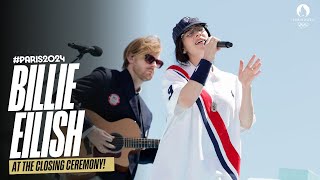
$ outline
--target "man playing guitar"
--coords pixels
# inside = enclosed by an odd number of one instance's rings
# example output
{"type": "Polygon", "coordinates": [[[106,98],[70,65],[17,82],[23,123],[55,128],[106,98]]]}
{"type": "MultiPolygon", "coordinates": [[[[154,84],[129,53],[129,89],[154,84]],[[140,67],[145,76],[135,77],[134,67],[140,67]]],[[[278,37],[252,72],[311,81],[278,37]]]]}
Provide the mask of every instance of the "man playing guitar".
{"type": "MultiPolygon", "coordinates": [[[[147,106],[139,94],[141,90],[141,85],[145,82],[151,80],[156,69],[161,67],[163,63],[159,58],[161,50],[160,38],[153,36],[147,36],[138,38],[132,41],[126,48],[123,55],[124,61],[122,71],[100,67],[96,68],[92,73],[80,79],[76,80],[77,86],[72,95],[73,100],[78,104],[80,109],[87,109],[83,133],[83,138],[88,140],[94,147],[93,152],[95,156],[102,156],[105,154],[118,153],[119,149],[116,144],[117,135],[107,131],[101,126],[95,123],[94,118],[98,117],[102,125],[104,120],[110,123],[114,123],[122,119],[126,118],[138,125],[140,138],[146,138],[152,119],[152,114],[147,106]]],[[[96,173],[102,179],[130,180],[134,178],[138,164],[152,163],[158,148],[147,148],[135,153],[128,154],[129,162],[128,171],[116,171],[112,172],[96,173]]],[[[106,124],[105,127],[111,127],[106,124]]]]}

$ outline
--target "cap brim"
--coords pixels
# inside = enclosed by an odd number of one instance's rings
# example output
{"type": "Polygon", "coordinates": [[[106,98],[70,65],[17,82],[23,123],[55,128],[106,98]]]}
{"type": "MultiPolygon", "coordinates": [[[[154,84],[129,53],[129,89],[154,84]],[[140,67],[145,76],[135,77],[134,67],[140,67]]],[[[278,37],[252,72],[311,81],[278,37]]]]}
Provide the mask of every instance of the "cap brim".
{"type": "Polygon", "coordinates": [[[192,23],[187,26],[183,29],[181,34],[179,34],[180,37],[181,35],[182,34],[186,32],[187,29],[194,25],[200,24],[201,25],[205,26],[206,24],[207,23],[199,22],[196,22],[192,23]]]}

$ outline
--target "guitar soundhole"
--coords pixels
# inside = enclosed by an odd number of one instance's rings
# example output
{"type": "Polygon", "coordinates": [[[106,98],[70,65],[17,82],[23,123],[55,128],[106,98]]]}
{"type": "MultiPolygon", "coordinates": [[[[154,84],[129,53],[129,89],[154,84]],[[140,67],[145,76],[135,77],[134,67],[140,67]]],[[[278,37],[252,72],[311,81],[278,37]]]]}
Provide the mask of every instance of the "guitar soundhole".
{"type": "Polygon", "coordinates": [[[123,139],[123,138],[120,134],[116,133],[112,133],[111,135],[115,137],[111,143],[109,144],[113,144],[115,147],[115,149],[106,148],[113,152],[103,153],[102,153],[95,147],[94,146],[93,152],[95,157],[112,157],[119,158],[121,155],[121,149],[122,149],[124,144],[123,139]]]}
{"type": "Polygon", "coordinates": [[[107,148],[110,150],[116,152],[120,151],[123,147],[124,146],[124,142],[123,138],[120,134],[116,133],[112,133],[111,135],[115,137],[111,143],[111,144],[115,146],[115,148],[113,149],[111,149],[107,148]]]}

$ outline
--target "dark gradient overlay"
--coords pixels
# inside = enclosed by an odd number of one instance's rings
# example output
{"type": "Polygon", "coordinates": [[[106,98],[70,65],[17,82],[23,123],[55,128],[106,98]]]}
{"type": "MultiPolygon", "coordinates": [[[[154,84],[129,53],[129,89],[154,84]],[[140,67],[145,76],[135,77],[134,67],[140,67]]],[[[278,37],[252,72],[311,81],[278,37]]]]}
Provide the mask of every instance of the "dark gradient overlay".
{"type": "Polygon", "coordinates": [[[2,27],[4,31],[3,36],[2,46],[5,52],[2,56],[1,63],[2,83],[4,84],[2,93],[1,108],[2,113],[1,128],[1,174],[6,176],[0,179],[48,179],[47,175],[8,175],[8,161],[15,115],[15,112],[8,112],[8,106],[13,66],[12,58],[19,55],[23,56],[28,55],[53,55],[57,54],[66,56],[66,62],[70,62],[75,59],[78,54],[76,50],[67,46],[68,43],[76,43],[89,46],[100,46],[103,50],[103,54],[99,57],[94,57],[89,54],[85,54],[81,61],[80,69],[76,73],[76,78],[88,74],[96,67],[100,65],[121,70],[122,61],[122,53],[125,47],[143,27],[141,20],[144,15],[141,1],[133,1],[119,0],[111,1],[97,0],[93,1],[87,0],[57,0],[51,1],[35,0],[21,1],[13,0],[2,3],[1,7],[2,19],[4,19],[2,27]]]}

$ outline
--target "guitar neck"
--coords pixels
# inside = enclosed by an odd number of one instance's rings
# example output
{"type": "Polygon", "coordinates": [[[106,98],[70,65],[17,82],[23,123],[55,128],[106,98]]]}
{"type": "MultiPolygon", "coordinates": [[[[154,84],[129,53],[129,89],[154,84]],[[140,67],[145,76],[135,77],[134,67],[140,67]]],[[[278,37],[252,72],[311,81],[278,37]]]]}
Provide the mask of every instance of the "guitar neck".
{"type": "Polygon", "coordinates": [[[156,139],[139,138],[124,138],[124,147],[129,148],[157,148],[160,142],[160,140],[156,139]]]}

